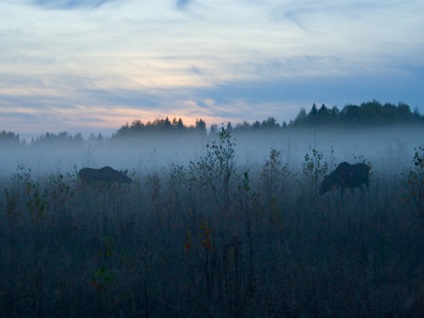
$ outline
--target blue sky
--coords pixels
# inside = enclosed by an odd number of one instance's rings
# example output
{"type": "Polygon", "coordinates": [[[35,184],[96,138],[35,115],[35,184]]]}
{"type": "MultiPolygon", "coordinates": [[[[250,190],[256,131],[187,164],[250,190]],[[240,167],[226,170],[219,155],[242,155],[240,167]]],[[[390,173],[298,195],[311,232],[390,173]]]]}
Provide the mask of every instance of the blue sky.
{"type": "Polygon", "coordinates": [[[39,135],[46,132],[99,133],[110,134],[126,123],[137,119],[145,121],[166,117],[181,117],[187,125],[202,117],[209,125],[213,123],[262,120],[272,116],[280,122],[294,118],[301,107],[309,109],[313,103],[342,107],[348,104],[357,104],[374,99],[392,103],[404,102],[424,113],[424,0],[329,1],[293,0],[243,0],[237,1],[161,0],[0,0],[0,130],[12,131],[24,136],[39,135]]]}

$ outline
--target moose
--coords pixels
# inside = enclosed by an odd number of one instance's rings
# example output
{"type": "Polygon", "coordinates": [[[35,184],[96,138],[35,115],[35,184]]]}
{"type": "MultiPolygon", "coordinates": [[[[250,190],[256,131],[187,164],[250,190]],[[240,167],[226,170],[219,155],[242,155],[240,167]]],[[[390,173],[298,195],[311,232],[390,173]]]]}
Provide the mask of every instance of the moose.
{"type": "Polygon", "coordinates": [[[341,193],[342,198],[345,192],[346,188],[350,188],[353,193],[355,187],[359,187],[362,189],[363,183],[369,190],[369,173],[370,167],[363,163],[354,164],[352,165],[346,162],[341,162],[337,167],[332,173],[327,176],[325,176],[320,188],[319,194],[322,195],[331,190],[334,186],[339,186],[341,193]]]}
{"type": "Polygon", "coordinates": [[[87,168],[82,168],[78,174],[80,179],[83,184],[115,184],[113,183],[122,184],[132,184],[132,179],[127,176],[128,170],[122,171],[118,171],[108,166],[99,169],[87,168]]]}

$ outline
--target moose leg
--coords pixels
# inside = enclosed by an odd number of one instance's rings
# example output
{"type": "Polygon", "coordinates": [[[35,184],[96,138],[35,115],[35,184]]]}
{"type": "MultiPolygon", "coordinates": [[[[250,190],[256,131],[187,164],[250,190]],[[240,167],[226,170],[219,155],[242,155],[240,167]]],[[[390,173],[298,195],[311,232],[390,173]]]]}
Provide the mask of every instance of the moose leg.
{"type": "Polygon", "coordinates": [[[341,186],[340,189],[341,199],[343,199],[344,198],[345,188],[346,187],[341,186]]]}

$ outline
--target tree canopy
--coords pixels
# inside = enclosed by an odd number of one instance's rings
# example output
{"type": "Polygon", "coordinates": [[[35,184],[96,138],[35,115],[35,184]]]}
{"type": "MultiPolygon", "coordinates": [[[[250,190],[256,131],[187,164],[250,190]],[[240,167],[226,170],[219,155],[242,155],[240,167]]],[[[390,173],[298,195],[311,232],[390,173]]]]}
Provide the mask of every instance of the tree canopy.
{"type": "Polygon", "coordinates": [[[363,103],[359,105],[354,105],[350,104],[345,106],[340,112],[336,106],[331,109],[327,108],[324,104],[319,108],[314,104],[308,114],[302,108],[292,124],[294,126],[319,126],[366,127],[373,127],[393,125],[404,124],[424,124],[424,117],[417,111],[412,112],[409,106],[403,103],[396,105],[388,103],[382,104],[375,100],[363,103]]]}
{"type": "Polygon", "coordinates": [[[207,133],[206,125],[205,121],[201,119],[197,119],[194,126],[186,126],[180,117],[178,120],[175,117],[171,122],[167,116],[165,119],[156,119],[152,122],[148,121],[146,124],[138,120],[133,121],[130,125],[126,124],[119,129],[112,137],[112,139],[118,139],[128,137],[137,137],[149,135],[167,135],[171,133],[174,134],[196,133],[203,134],[207,133]]]}
{"type": "MultiPolygon", "coordinates": [[[[302,107],[294,120],[280,124],[273,116],[261,121],[257,120],[251,123],[244,121],[233,126],[229,121],[225,123],[227,130],[234,133],[283,131],[287,129],[298,128],[341,128],[376,127],[400,125],[424,125],[424,115],[420,114],[417,108],[412,112],[409,105],[403,103],[395,104],[387,103],[383,104],[375,100],[358,105],[348,104],[340,110],[335,106],[330,108],[323,104],[319,107],[314,103],[309,111],[302,107]]],[[[86,142],[80,133],[73,136],[66,132],[56,134],[48,133],[32,139],[30,146],[37,146],[63,144],[78,146],[95,141],[100,144],[109,140],[117,141],[128,138],[142,138],[152,136],[166,136],[164,137],[183,135],[208,135],[206,123],[203,119],[197,119],[194,125],[186,126],[181,118],[166,119],[157,119],[144,123],[140,120],[135,120],[130,124],[126,124],[119,128],[111,138],[106,139],[99,134],[96,138],[93,134],[86,142]]],[[[21,146],[26,144],[25,140],[21,140],[17,134],[3,130],[0,134],[0,146],[21,146]]],[[[212,124],[209,130],[209,135],[214,135],[218,133],[218,125],[212,124]]]]}

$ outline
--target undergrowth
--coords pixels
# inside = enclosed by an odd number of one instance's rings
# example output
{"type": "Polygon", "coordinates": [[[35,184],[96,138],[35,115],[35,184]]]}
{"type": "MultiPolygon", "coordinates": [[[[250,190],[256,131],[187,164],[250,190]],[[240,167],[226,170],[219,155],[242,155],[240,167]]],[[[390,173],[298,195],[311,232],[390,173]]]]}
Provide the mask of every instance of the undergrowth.
{"type": "Polygon", "coordinates": [[[64,174],[59,171],[51,175],[35,177],[29,169],[19,165],[15,172],[2,180],[0,202],[0,311],[2,316],[95,316],[211,317],[354,316],[402,316],[421,317],[424,313],[423,268],[424,264],[423,231],[422,223],[415,221],[423,218],[423,147],[418,148],[409,169],[403,173],[403,186],[395,186],[392,179],[376,175],[372,181],[369,196],[357,192],[341,199],[336,190],[322,197],[317,195],[317,189],[323,177],[334,168],[334,163],[316,148],[305,154],[302,172],[293,170],[280,150],[271,149],[268,157],[257,169],[245,167],[236,161],[235,142],[228,131],[221,129],[216,140],[208,144],[204,156],[186,166],[174,164],[146,174],[136,174],[132,185],[106,187],[81,185],[76,173],[64,174]]]}

